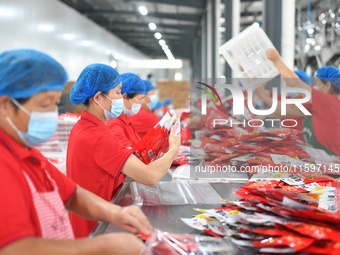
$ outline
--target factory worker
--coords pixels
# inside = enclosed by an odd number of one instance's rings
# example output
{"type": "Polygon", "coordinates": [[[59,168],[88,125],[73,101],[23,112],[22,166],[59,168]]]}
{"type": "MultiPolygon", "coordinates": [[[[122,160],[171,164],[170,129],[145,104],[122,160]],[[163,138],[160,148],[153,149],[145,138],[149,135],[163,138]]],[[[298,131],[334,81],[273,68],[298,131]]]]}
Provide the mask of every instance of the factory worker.
{"type": "MultiPolygon", "coordinates": [[[[71,103],[76,104],[84,104],[87,108],[81,113],[81,118],[75,125],[71,131],[68,145],[67,156],[67,175],[82,187],[93,192],[108,201],[112,200],[124,181],[126,175],[141,183],[147,185],[155,185],[167,172],[178,152],[180,141],[180,136],[175,134],[175,125],[171,130],[169,141],[169,150],[164,156],[157,160],[146,165],[133,155],[131,150],[121,145],[112,131],[108,128],[107,124],[108,120],[117,118],[123,113],[124,107],[124,100],[121,92],[122,86],[120,76],[117,71],[108,65],[100,64],[91,64],[83,70],[71,90],[70,97],[71,103]]],[[[74,227],[76,236],[87,236],[97,223],[93,221],[85,220],[77,215],[72,213],[70,216],[71,223],[74,227]]]]}
{"type": "Polygon", "coordinates": [[[59,63],[49,56],[39,51],[27,49],[18,49],[4,52],[0,54],[0,157],[1,163],[0,194],[0,255],[19,255],[32,254],[36,255],[99,254],[138,254],[145,247],[134,235],[121,233],[104,235],[89,239],[74,240],[74,234],[66,210],[90,219],[107,221],[122,229],[133,233],[150,232],[151,227],[145,216],[138,207],[133,206],[122,208],[108,202],[88,191],[78,186],[52,165],[34,146],[49,140],[57,128],[58,109],[57,108],[67,77],[65,70],[59,63]]]}
{"type": "Polygon", "coordinates": [[[162,118],[164,114],[163,112],[164,104],[164,103],[160,101],[157,101],[156,105],[152,108],[152,110],[153,114],[160,118],[162,118]]]}
{"type": "Polygon", "coordinates": [[[157,95],[155,93],[155,88],[151,83],[151,82],[147,80],[143,80],[144,84],[146,88],[146,96],[144,102],[140,111],[135,115],[131,118],[131,120],[136,131],[141,138],[145,136],[160,120],[160,118],[156,116],[156,115],[152,113],[152,109],[156,106],[158,99],[157,95]]]}
{"type": "MultiPolygon", "coordinates": [[[[275,49],[269,49],[267,53],[267,58],[274,62],[281,75],[285,80],[288,86],[293,87],[303,88],[311,92],[311,100],[303,105],[312,115],[304,115],[296,105],[290,104],[287,105],[287,116],[303,117],[303,127],[302,129],[305,140],[316,148],[322,149],[331,155],[340,155],[340,134],[338,131],[340,128],[340,117],[339,113],[340,105],[340,69],[332,66],[326,66],[318,69],[312,86],[310,86],[299,79],[297,75],[286,66],[279,54],[275,49]]],[[[278,110],[281,111],[279,103],[278,105],[278,110]]]]}
{"type": "MultiPolygon", "coordinates": [[[[274,113],[268,116],[264,116],[264,117],[271,118],[280,118],[280,120],[281,124],[284,120],[285,125],[290,128],[295,129],[301,132],[301,133],[298,134],[299,139],[303,141],[304,139],[302,132],[303,123],[304,118],[303,117],[299,117],[289,116],[282,117],[280,112],[274,112],[274,113]]],[[[272,105],[272,95],[271,91],[267,91],[265,88],[267,84],[263,84],[261,87],[256,89],[255,92],[261,100],[263,100],[265,104],[270,105],[272,105]],[[267,96],[270,95],[270,97],[267,96]]],[[[298,77],[300,80],[309,85],[311,85],[311,84],[313,80],[308,74],[301,70],[294,70],[294,72],[298,77]]],[[[304,94],[300,94],[296,92],[290,92],[288,93],[287,94],[287,98],[304,98],[304,94]]],[[[282,95],[278,94],[278,100],[281,101],[281,96],[282,95]]]]}
{"type": "Polygon", "coordinates": [[[164,99],[163,104],[163,114],[167,113],[166,112],[174,110],[173,101],[173,100],[169,98],[165,98],[167,99],[164,99]]]}
{"type": "Polygon", "coordinates": [[[141,138],[136,131],[131,121],[131,117],[139,112],[143,103],[145,99],[146,89],[143,81],[136,74],[130,73],[122,73],[121,76],[122,86],[121,93],[123,97],[124,103],[124,109],[122,114],[117,118],[110,119],[108,122],[108,126],[115,135],[121,144],[125,147],[131,149],[135,144],[139,142],[141,138]]]}

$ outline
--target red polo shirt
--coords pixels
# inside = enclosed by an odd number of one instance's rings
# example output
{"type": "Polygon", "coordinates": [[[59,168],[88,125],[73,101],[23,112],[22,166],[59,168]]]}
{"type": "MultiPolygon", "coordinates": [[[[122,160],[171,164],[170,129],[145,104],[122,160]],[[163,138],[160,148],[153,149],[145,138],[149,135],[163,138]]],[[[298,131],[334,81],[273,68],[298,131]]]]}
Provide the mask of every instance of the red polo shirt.
{"type": "Polygon", "coordinates": [[[40,225],[33,202],[31,192],[26,180],[23,174],[22,169],[26,171],[36,188],[40,192],[53,191],[53,186],[46,175],[45,170],[48,172],[58,185],[59,193],[64,204],[72,197],[76,189],[75,183],[68,178],[57,169],[35,148],[25,148],[10,137],[0,128],[0,160],[1,164],[0,171],[1,175],[0,182],[0,249],[11,243],[26,237],[41,237],[41,230],[40,225]]]}
{"type": "Polygon", "coordinates": [[[340,155],[340,116],[339,112],[340,108],[340,100],[339,95],[325,93],[315,89],[312,89],[312,104],[308,103],[304,104],[309,111],[311,112],[312,116],[312,126],[315,137],[318,142],[336,155],[340,155]]]}
{"type": "Polygon", "coordinates": [[[141,139],[160,121],[160,118],[155,115],[151,112],[143,108],[141,108],[139,112],[136,115],[132,116],[131,115],[131,120],[136,131],[140,137],[141,139]]]}
{"type": "Polygon", "coordinates": [[[108,122],[108,126],[117,138],[120,143],[125,147],[132,147],[137,143],[139,142],[141,138],[140,137],[132,124],[130,116],[124,116],[122,115],[117,118],[109,121],[108,122]]]}
{"type": "MultiPolygon", "coordinates": [[[[81,115],[81,119],[77,122],[71,131],[69,139],[67,155],[67,175],[79,185],[108,201],[110,201],[117,190],[124,181],[125,175],[121,173],[122,167],[132,152],[121,145],[114,135],[104,123],[90,113],[83,111],[81,115]]],[[[70,217],[71,223],[74,229],[74,233],[76,237],[85,237],[91,232],[96,224],[96,222],[83,219],[70,212],[70,217]]]]}

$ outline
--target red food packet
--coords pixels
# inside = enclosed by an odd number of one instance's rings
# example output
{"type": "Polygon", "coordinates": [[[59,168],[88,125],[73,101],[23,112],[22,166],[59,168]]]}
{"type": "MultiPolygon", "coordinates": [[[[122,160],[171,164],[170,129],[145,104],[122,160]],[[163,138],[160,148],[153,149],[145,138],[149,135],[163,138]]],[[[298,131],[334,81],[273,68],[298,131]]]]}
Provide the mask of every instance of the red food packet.
{"type": "Polygon", "coordinates": [[[325,254],[329,255],[331,254],[336,255],[340,254],[340,243],[338,242],[332,242],[319,241],[315,242],[310,246],[300,251],[304,254],[314,254],[323,255],[321,254],[327,255],[325,254]]]}
{"type": "Polygon", "coordinates": [[[286,230],[282,228],[274,227],[276,228],[264,228],[260,227],[262,228],[241,228],[240,231],[243,232],[248,232],[255,233],[261,235],[274,237],[275,236],[293,236],[295,235],[293,232],[286,230]]]}
{"type": "Polygon", "coordinates": [[[254,189],[260,191],[267,191],[272,190],[277,187],[281,185],[280,182],[281,181],[273,180],[269,180],[271,181],[255,182],[249,182],[245,184],[242,188],[249,190],[253,190],[254,189]]]}
{"type": "Polygon", "coordinates": [[[256,247],[260,248],[269,247],[289,247],[293,249],[295,251],[299,251],[304,249],[310,246],[314,241],[314,239],[305,237],[293,236],[295,235],[291,236],[286,236],[274,238],[270,238],[260,241],[254,241],[252,244],[256,247]]]}
{"type": "Polygon", "coordinates": [[[307,190],[303,188],[298,186],[293,186],[285,185],[283,186],[279,189],[285,192],[303,193],[308,192],[307,190]]]}
{"type": "Polygon", "coordinates": [[[289,222],[282,224],[286,227],[298,233],[312,238],[316,240],[327,240],[335,242],[340,242],[340,230],[337,230],[330,227],[328,227],[317,225],[307,223],[297,222],[289,222]]]}

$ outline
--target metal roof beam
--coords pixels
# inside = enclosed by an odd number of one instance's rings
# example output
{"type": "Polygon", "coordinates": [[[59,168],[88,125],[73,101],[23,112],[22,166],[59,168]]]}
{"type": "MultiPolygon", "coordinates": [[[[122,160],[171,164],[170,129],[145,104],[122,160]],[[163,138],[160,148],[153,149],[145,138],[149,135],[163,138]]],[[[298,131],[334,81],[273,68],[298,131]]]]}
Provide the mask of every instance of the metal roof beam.
{"type": "MultiPolygon", "coordinates": [[[[191,7],[195,8],[204,9],[206,5],[206,0],[144,0],[144,2],[150,2],[160,4],[166,4],[180,6],[191,7]]],[[[138,2],[140,2],[139,0],[138,2]]]]}
{"type": "MultiPolygon", "coordinates": [[[[186,13],[167,13],[153,12],[149,12],[147,17],[153,17],[165,19],[170,19],[188,21],[198,22],[200,18],[200,14],[186,13]]],[[[118,15],[130,16],[134,16],[139,15],[136,11],[128,11],[108,10],[95,10],[91,9],[91,10],[87,9],[83,9],[83,10],[80,9],[79,11],[89,16],[97,14],[106,14],[117,15],[117,19],[118,18],[120,18],[118,15]]]]}

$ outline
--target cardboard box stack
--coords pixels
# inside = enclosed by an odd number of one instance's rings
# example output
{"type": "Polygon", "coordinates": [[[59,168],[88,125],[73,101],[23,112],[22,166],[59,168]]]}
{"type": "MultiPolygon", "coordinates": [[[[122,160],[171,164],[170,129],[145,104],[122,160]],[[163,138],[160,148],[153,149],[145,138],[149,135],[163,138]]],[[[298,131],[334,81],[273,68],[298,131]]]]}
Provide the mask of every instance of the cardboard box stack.
{"type": "Polygon", "coordinates": [[[157,88],[158,92],[159,100],[163,101],[166,98],[170,98],[173,100],[174,106],[175,109],[184,108],[188,107],[187,106],[186,104],[190,94],[190,82],[188,81],[159,81],[157,84],[157,88]]]}

